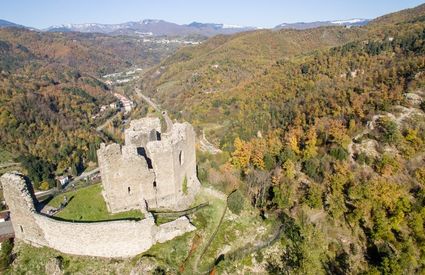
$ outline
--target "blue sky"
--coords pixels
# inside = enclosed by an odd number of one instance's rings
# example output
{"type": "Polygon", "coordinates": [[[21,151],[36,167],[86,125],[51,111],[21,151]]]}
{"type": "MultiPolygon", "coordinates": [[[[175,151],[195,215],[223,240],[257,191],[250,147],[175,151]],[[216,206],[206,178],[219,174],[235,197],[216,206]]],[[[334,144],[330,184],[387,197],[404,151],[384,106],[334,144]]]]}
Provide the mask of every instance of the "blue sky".
{"type": "Polygon", "coordinates": [[[352,0],[348,1],[336,0],[212,0],[84,0],[2,0],[0,6],[0,18],[28,26],[39,28],[44,28],[49,26],[70,23],[120,23],[130,21],[138,21],[142,19],[160,19],[181,24],[197,21],[265,27],[271,27],[284,22],[313,21],[358,18],[373,18],[391,12],[420,5],[425,1],[411,0],[352,0]]]}

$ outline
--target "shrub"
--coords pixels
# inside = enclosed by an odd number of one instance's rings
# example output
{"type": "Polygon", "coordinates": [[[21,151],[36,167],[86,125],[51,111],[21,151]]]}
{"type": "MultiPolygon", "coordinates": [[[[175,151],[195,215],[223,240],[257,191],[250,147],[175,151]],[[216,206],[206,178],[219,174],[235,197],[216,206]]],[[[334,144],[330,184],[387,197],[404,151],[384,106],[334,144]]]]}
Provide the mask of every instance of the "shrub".
{"type": "Polygon", "coordinates": [[[182,191],[184,195],[187,195],[188,193],[188,189],[187,178],[185,175],[182,186],[182,191]]]}
{"type": "Polygon", "coordinates": [[[294,152],[290,149],[289,148],[285,148],[281,153],[278,158],[281,163],[283,163],[288,160],[296,161],[297,160],[297,156],[296,156],[295,152],[294,152]]]}
{"type": "Polygon", "coordinates": [[[334,147],[333,149],[332,147],[329,154],[333,157],[338,160],[346,160],[348,156],[348,152],[344,149],[341,147],[334,147]]]}
{"type": "Polygon", "coordinates": [[[315,185],[310,185],[312,186],[309,186],[306,192],[305,200],[304,200],[307,205],[312,208],[320,208],[322,205],[322,194],[319,186],[315,185]]]}
{"type": "Polygon", "coordinates": [[[204,167],[202,167],[198,166],[197,169],[197,176],[200,182],[202,183],[206,183],[208,179],[208,170],[204,167]]]}
{"type": "Polygon", "coordinates": [[[377,160],[375,165],[376,171],[385,176],[389,176],[394,174],[395,173],[399,170],[400,166],[397,159],[395,157],[388,154],[384,154],[381,158],[382,159],[377,160]]]}
{"type": "Polygon", "coordinates": [[[46,181],[42,181],[44,182],[41,182],[39,189],[42,190],[48,190],[49,188],[49,183],[46,181]]]}
{"type": "Polygon", "coordinates": [[[310,177],[315,180],[321,180],[320,161],[316,158],[305,161],[303,164],[303,172],[307,174],[310,177]]]}
{"type": "Polygon", "coordinates": [[[401,136],[401,134],[398,128],[398,126],[395,122],[388,118],[384,118],[379,120],[379,126],[381,127],[382,135],[382,141],[383,141],[389,144],[393,144],[399,141],[401,136]]]}
{"type": "Polygon", "coordinates": [[[152,274],[157,275],[165,275],[166,273],[166,272],[162,267],[158,266],[157,266],[153,272],[152,274]]]}
{"type": "Polygon", "coordinates": [[[12,257],[11,257],[13,246],[13,241],[10,239],[8,239],[1,244],[0,259],[0,271],[3,271],[7,269],[11,263],[12,257]]]}
{"type": "Polygon", "coordinates": [[[420,105],[420,107],[425,113],[425,101],[422,101],[420,105]]]}
{"type": "Polygon", "coordinates": [[[367,153],[362,152],[357,155],[356,156],[356,160],[359,164],[363,164],[370,165],[373,163],[373,159],[366,154],[367,153]]]}
{"type": "Polygon", "coordinates": [[[276,167],[276,160],[271,154],[267,153],[266,155],[265,153],[264,159],[265,169],[269,171],[276,167]]]}
{"type": "Polygon", "coordinates": [[[422,167],[415,170],[415,177],[421,184],[425,185],[425,167],[422,167]]]}
{"type": "Polygon", "coordinates": [[[230,194],[228,198],[228,207],[231,211],[233,213],[239,215],[241,212],[244,206],[244,198],[240,191],[237,190],[230,194]]]}

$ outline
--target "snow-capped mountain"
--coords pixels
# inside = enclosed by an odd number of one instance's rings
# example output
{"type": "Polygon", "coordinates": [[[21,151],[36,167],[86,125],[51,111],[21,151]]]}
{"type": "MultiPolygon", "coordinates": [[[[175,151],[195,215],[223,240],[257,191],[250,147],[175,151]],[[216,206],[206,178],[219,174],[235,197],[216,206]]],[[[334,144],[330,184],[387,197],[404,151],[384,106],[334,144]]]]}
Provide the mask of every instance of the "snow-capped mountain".
{"type": "Polygon", "coordinates": [[[360,19],[359,18],[355,19],[341,20],[331,21],[332,24],[343,25],[359,25],[359,24],[364,25],[370,20],[366,19],[360,19]]]}
{"type": "Polygon", "coordinates": [[[326,26],[335,26],[335,25],[351,27],[354,26],[362,26],[367,24],[371,20],[367,19],[362,19],[357,18],[353,19],[342,20],[326,21],[305,22],[289,23],[283,23],[276,26],[275,29],[306,29],[319,27],[326,26]]]}
{"type": "Polygon", "coordinates": [[[120,34],[133,35],[139,36],[144,35],[162,36],[164,35],[171,36],[194,35],[212,36],[219,34],[231,34],[244,31],[255,30],[255,27],[247,27],[235,25],[210,23],[203,23],[195,22],[185,25],[180,25],[162,20],[152,19],[148,19],[140,21],[134,22],[129,22],[118,24],[100,24],[96,23],[76,24],[66,24],[47,28],[46,31],[56,32],[55,31],[65,32],[70,31],[92,33],[120,34]]]}

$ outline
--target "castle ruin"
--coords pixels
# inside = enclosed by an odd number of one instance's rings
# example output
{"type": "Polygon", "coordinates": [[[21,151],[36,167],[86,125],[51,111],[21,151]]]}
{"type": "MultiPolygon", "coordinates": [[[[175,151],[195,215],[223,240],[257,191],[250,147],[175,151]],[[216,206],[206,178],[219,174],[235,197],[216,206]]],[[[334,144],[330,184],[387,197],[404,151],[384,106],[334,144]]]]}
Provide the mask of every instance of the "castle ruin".
{"type": "Polygon", "coordinates": [[[0,177],[5,199],[9,207],[16,238],[35,246],[47,246],[62,252],[77,255],[109,257],[131,257],[148,250],[154,243],[161,243],[195,229],[186,216],[157,226],[153,216],[148,208],[183,209],[191,204],[200,187],[196,174],[195,134],[191,125],[187,123],[174,123],[167,132],[161,134],[161,126],[159,118],[145,118],[131,122],[125,133],[125,145],[114,144],[104,145],[97,151],[103,187],[103,195],[109,211],[114,213],[135,209],[141,210],[146,216],[141,220],[120,220],[92,222],[79,222],[62,220],[40,213],[31,183],[28,178],[17,172],[7,173],[0,177]]]}
{"type": "Polygon", "coordinates": [[[186,208],[190,205],[199,189],[200,184],[196,176],[195,133],[192,126],[187,123],[174,123],[168,132],[161,133],[161,124],[159,118],[144,118],[132,121],[129,128],[125,130],[125,145],[113,144],[107,145],[103,144],[97,152],[102,181],[104,197],[110,212],[120,212],[132,209],[159,208],[178,210],[186,208]]]}

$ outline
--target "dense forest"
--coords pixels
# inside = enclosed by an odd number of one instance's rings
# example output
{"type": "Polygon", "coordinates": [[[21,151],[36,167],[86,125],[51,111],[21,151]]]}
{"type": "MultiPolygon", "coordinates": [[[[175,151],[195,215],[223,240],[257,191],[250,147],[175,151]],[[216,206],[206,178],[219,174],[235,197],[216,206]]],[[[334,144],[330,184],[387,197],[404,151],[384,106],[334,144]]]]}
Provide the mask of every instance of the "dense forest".
{"type": "Polygon", "coordinates": [[[108,87],[98,79],[102,75],[132,67],[146,68],[159,62],[162,58],[175,50],[174,46],[143,44],[138,39],[129,37],[113,37],[97,34],[61,33],[44,33],[20,29],[0,29],[0,147],[14,156],[15,160],[21,163],[38,189],[44,181],[44,188],[55,186],[54,176],[62,173],[66,170],[76,175],[91,161],[96,161],[96,149],[101,141],[101,135],[94,130],[97,122],[93,119],[102,106],[116,101],[108,87]]]}
{"type": "Polygon", "coordinates": [[[285,227],[285,235],[281,241],[282,250],[279,259],[268,262],[268,272],[275,274],[311,274],[316,273],[343,274],[352,273],[383,274],[422,273],[425,267],[425,169],[423,145],[425,141],[424,99],[425,75],[425,5],[416,8],[385,16],[360,29],[324,28],[297,32],[296,45],[309,45],[290,53],[277,47],[273,53],[273,44],[281,35],[290,40],[292,31],[247,33],[231,37],[218,37],[191,51],[183,49],[164,62],[142,81],[141,85],[166,106],[174,110],[175,117],[189,120],[199,128],[204,128],[224,152],[220,157],[201,155],[198,173],[201,179],[228,191],[238,187],[255,207],[266,213],[278,214],[285,227]],[[337,33],[340,40],[329,43],[311,45],[317,38],[337,33]],[[264,61],[272,59],[273,65],[264,61]]]}

